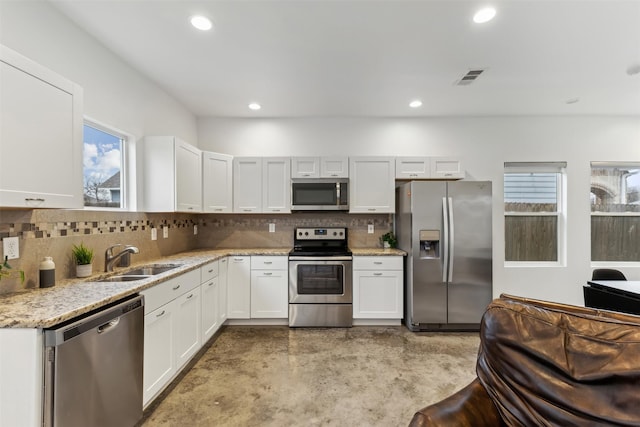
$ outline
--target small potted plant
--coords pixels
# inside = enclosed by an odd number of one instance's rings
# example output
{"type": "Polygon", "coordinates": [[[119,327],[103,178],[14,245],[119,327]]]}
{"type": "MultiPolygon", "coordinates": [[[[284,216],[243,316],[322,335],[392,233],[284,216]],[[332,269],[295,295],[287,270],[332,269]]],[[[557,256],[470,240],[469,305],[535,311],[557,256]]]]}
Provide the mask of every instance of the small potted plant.
{"type": "Polygon", "coordinates": [[[9,265],[8,260],[8,256],[5,256],[4,262],[0,266],[0,279],[5,278],[9,278],[15,276],[20,277],[21,283],[25,281],[25,274],[23,270],[13,270],[11,266],[9,265]]]}
{"type": "Polygon", "coordinates": [[[92,262],[94,255],[93,249],[88,248],[81,243],[78,245],[74,245],[72,251],[73,260],[76,265],[76,276],[80,278],[83,277],[89,277],[92,273],[92,262]]]}
{"type": "Polygon", "coordinates": [[[397,239],[394,233],[390,231],[384,234],[380,237],[380,240],[383,246],[383,248],[396,248],[397,244],[397,239]]]}

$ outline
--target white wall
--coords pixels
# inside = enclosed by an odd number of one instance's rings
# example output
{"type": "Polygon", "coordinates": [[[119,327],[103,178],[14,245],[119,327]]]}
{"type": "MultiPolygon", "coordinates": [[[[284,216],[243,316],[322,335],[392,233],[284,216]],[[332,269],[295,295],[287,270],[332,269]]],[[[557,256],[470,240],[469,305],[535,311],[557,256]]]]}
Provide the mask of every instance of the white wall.
{"type": "Polygon", "coordinates": [[[0,43],[77,83],[84,88],[84,108],[86,116],[139,138],[146,135],[174,135],[197,146],[196,117],[182,105],[145,77],[125,63],[59,12],[47,1],[0,1],[0,43]]]}
{"type": "MultiPolygon", "coordinates": [[[[400,155],[459,156],[463,158],[468,179],[493,181],[494,295],[506,293],[583,305],[582,286],[591,275],[590,254],[590,208],[589,201],[590,161],[640,161],[640,117],[485,117],[476,118],[379,119],[337,118],[293,119],[233,119],[211,118],[198,120],[198,138],[202,149],[242,156],[249,155],[267,156],[292,155],[400,155]],[[503,185],[503,164],[507,161],[568,161],[567,196],[568,200],[567,249],[566,267],[504,268],[504,224],[502,199],[503,185]]],[[[630,279],[640,280],[640,265],[620,267],[630,279]]]]}

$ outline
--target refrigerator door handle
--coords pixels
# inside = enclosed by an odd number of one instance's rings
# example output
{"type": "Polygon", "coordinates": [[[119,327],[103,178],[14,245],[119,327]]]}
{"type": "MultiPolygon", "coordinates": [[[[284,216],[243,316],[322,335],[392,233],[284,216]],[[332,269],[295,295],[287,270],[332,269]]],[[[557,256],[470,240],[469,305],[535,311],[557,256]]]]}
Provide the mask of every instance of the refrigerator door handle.
{"type": "Polygon", "coordinates": [[[449,267],[448,276],[448,282],[452,282],[453,280],[454,257],[455,245],[455,236],[454,238],[455,231],[453,213],[453,206],[452,199],[450,196],[448,199],[448,209],[449,231],[449,237],[448,242],[449,250],[448,257],[449,261],[448,263],[449,267]]]}
{"type": "Polygon", "coordinates": [[[447,198],[443,196],[442,201],[443,225],[443,230],[444,238],[442,242],[443,246],[442,252],[443,266],[442,272],[443,272],[442,282],[445,283],[447,282],[447,278],[449,259],[448,255],[449,247],[449,224],[447,204],[447,198]]]}

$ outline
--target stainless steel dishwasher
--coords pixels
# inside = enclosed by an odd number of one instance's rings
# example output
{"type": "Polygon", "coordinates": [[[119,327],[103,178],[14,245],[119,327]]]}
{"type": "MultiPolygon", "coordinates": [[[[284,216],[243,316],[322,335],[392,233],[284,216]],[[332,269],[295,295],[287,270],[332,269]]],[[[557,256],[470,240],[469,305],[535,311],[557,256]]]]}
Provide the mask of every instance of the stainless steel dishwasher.
{"type": "Polygon", "coordinates": [[[124,427],[133,426],[142,418],[144,319],[143,296],[134,296],[127,299],[119,301],[80,318],[74,319],[52,329],[45,329],[44,370],[44,426],[63,427],[88,426],[97,427],[124,427]]]}

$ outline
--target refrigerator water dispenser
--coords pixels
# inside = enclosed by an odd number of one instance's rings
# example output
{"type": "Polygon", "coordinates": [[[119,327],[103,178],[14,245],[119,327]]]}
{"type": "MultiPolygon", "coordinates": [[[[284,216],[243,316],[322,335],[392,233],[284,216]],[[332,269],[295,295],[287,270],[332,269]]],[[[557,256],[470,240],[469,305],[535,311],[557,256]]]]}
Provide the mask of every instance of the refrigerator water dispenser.
{"type": "Polygon", "coordinates": [[[420,258],[428,258],[435,259],[440,258],[440,230],[420,230],[419,232],[420,254],[420,258]]]}

